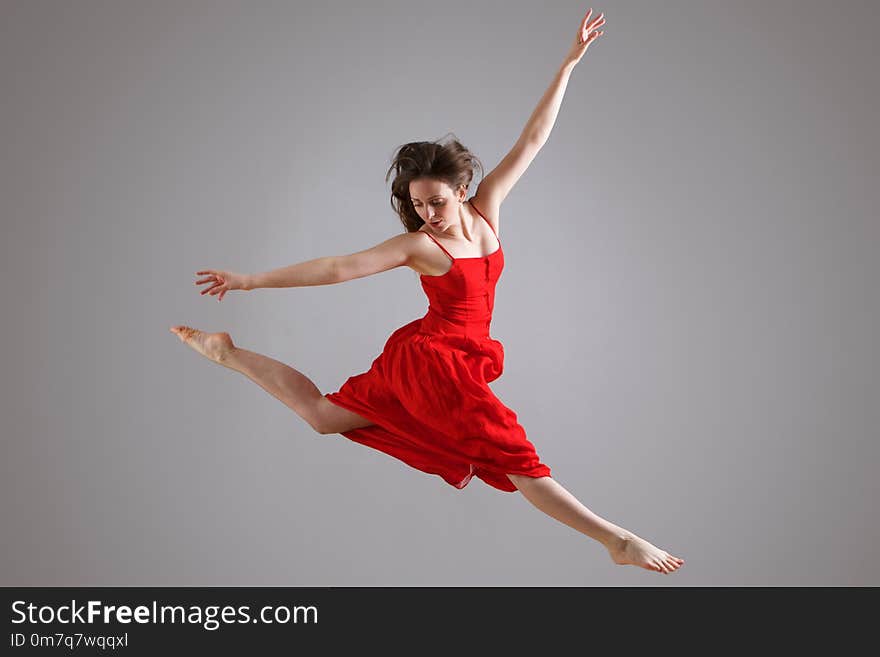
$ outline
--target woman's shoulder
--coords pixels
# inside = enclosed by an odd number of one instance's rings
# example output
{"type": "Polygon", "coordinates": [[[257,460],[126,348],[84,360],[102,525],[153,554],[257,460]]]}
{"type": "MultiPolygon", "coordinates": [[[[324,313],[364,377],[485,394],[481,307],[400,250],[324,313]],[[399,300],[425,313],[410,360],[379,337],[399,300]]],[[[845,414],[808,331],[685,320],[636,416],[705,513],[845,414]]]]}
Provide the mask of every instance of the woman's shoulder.
{"type": "Polygon", "coordinates": [[[434,238],[424,226],[417,229],[402,234],[399,237],[406,242],[408,254],[411,258],[420,259],[431,252],[432,240],[425,237],[434,238]]]}

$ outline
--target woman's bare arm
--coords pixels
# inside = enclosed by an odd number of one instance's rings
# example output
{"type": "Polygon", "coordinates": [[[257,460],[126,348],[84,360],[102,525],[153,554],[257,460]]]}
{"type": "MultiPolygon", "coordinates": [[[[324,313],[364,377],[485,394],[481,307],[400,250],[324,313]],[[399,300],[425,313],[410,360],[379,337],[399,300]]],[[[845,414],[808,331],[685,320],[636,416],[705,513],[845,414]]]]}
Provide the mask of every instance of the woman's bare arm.
{"type": "Polygon", "coordinates": [[[474,199],[481,210],[489,216],[498,217],[500,206],[547,141],[557,118],[565,92],[573,70],[591,44],[604,31],[595,29],[605,24],[604,13],[591,20],[592,9],[580,23],[577,33],[559,69],[528,120],[516,143],[497,166],[481,181],[474,199]]]}
{"type": "Polygon", "coordinates": [[[339,282],[336,275],[335,256],[325,256],[261,273],[245,276],[245,290],[251,290],[261,288],[280,288],[325,285],[339,282]]]}
{"type": "Polygon", "coordinates": [[[547,141],[554,125],[572,72],[590,45],[604,31],[596,29],[605,23],[604,14],[600,14],[595,18],[591,20],[591,9],[581,22],[574,40],[565,56],[562,64],[523,129],[520,139],[529,142],[542,144],[547,141]]]}
{"type": "Polygon", "coordinates": [[[337,256],[326,256],[265,272],[246,276],[246,289],[296,287],[334,284],[378,273],[403,265],[409,264],[417,244],[417,239],[410,233],[395,236],[371,248],[347,255],[337,256]]]}

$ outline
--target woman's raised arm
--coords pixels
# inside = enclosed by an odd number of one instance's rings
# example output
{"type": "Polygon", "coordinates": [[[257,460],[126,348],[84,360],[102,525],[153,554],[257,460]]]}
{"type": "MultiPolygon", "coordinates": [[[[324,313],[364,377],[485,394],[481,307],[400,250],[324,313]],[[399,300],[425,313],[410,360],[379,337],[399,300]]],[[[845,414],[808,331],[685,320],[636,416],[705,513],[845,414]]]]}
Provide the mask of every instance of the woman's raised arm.
{"type": "Polygon", "coordinates": [[[594,19],[590,20],[592,8],[582,20],[572,44],[561,66],[530,117],[516,143],[501,161],[480,183],[475,199],[484,211],[497,216],[498,209],[513,187],[526,170],[548,139],[557,117],[572,70],[580,60],[588,47],[603,31],[595,29],[605,24],[604,14],[600,14],[594,19]]]}
{"type": "Polygon", "coordinates": [[[522,139],[533,142],[544,143],[547,139],[556,120],[571,72],[583,56],[589,46],[597,37],[602,35],[603,31],[596,29],[605,24],[604,13],[591,20],[592,9],[591,8],[580,24],[576,34],[560,68],[530,117],[522,133],[522,139]]]}

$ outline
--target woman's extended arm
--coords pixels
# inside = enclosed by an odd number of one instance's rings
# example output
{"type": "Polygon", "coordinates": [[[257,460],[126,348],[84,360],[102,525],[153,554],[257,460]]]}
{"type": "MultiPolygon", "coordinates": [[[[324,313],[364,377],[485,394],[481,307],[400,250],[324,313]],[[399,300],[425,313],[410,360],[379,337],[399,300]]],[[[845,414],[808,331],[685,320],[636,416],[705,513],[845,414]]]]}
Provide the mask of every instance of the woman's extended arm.
{"type": "Polygon", "coordinates": [[[206,269],[196,272],[198,276],[204,274],[205,278],[195,281],[196,285],[209,284],[199,293],[203,295],[217,296],[218,301],[222,300],[226,293],[231,290],[241,290],[246,291],[259,288],[280,287],[293,287],[313,285],[321,285],[339,282],[337,275],[336,257],[327,256],[258,274],[242,274],[231,271],[206,269]]]}
{"type": "Polygon", "coordinates": [[[520,140],[529,143],[537,144],[542,146],[548,139],[557,118],[561,103],[565,93],[570,76],[575,64],[566,60],[559,69],[523,129],[520,140]]]}
{"type": "Polygon", "coordinates": [[[522,133],[521,140],[543,144],[548,138],[555,123],[568,82],[572,71],[584,54],[591,43],[604,32],[595,29],[605,24],[604,14],[600,14],[590,22],[591,9],[583,20],[574,41],[565,57],[564,61],[530,117],[522,133]]]}
{"type": "Polygon", "coordinates": [[[245,290],[251,290],[261,288],[278,288],[312,286],[332,284],[338,282],[337,269],[335,262],[336,256],[324,256],[315,259],[287,266],[262,273],[253,274],[245,276],[245,290]]]}
{"type": "Polygon", "coordinates": [[[603,13],[590,22],[591,9],[582,22],[561,67],[530,117],[523,131],[513,147],[493,170],[483,178],[474,197],[476,204],[489,216],[498,217],[500,206],[546,142],[555,123],[571,72],[592,42],[604,32],[594,29],[604,24],[603,13]]]}
{"type": "Polygon", "coordinates": [[[199,293],[216,296],[219,302],[229,290],[252,290],[260,288],[284,288],[334,284],[370,275],[408,264],[422,241],[410,232],[390,238],[371,248],[352,254],[340,256],[325,256],[265,272],[254,274],[239,274],[231,271],[215,270],[202,270],[195,273],[206,277],[196,281],[196,285],[209,284],[199,293]]]}
{"type": "Polygon", "coordinates": [[[246,277],[248,289],[275,287],[296,287],[316,285],[336,284],[382,272],[408,263],[414,250],[421,240],[409,232],[390,238],[368,249],[347,255],[323,257],[260,274],[251,275],[246,277]]]}

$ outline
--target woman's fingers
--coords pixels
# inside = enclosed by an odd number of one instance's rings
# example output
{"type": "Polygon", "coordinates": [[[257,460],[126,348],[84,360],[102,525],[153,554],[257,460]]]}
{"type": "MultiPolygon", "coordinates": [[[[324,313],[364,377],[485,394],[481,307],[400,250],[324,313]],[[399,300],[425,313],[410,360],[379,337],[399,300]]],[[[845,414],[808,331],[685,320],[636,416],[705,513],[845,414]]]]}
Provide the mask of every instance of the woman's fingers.
{"type": "Polygon", "coordinates": [[[589,43],[603,32],[596,32],[596,28],[600,27],[605,24],[604,13],[601,13],[591,20],[592,8],[587,13],[582,22],[580,32],[578,39],[578,44],[583,46],[589,43]]]}
{"type": "Polygon", "coordinates": [[[597,21],[599,22],[595,22],[589,25],[585,26],[582,32],[582,36],[584,34],[588,35],[592,32],[597,28],[602,26],[605,22],[603,18],[600,22],[598,18],[597,21]]]}
{"type": "Polygon", "coordinates": [[[223,284],[218,282],[216,283],[210,287],[204,289],[199,293],[203,295],[206,293],[211,293],[211,291],[218,287],[222,285],[223,284]]]}
{"type": "Polygon", "coordinates": [[[598,16],[594,18],[592,22],[590,21],[590,17],[592,13],[592,9],[590,9],[587,14],[584,18],[582,22],[582,27],[585,29],[590,29],[597,26],[598,21],[602,20],[604,16],[604,13],[599,14],[598,16]]]}
{"type": "Polygon", "coordinates": [[[207,283],[218,283],[222,284],[226,282],[224,277],[218,274],[211,274],[205,278],[195,281],[195,285],[199,285],[207,283]]]}
{"type": "Polygon", "coordinates": [[[196,275],[206,275],[206,277],[195,282],[196,285],[209,283],[212,284],[199,292],[202,295],[208,294],[212,296],[219,295],[217,300],[220,301],[228,290],[231,289],[225,277],[220,272],[213,270],[204,270],[196,272],[196,275]]]}

